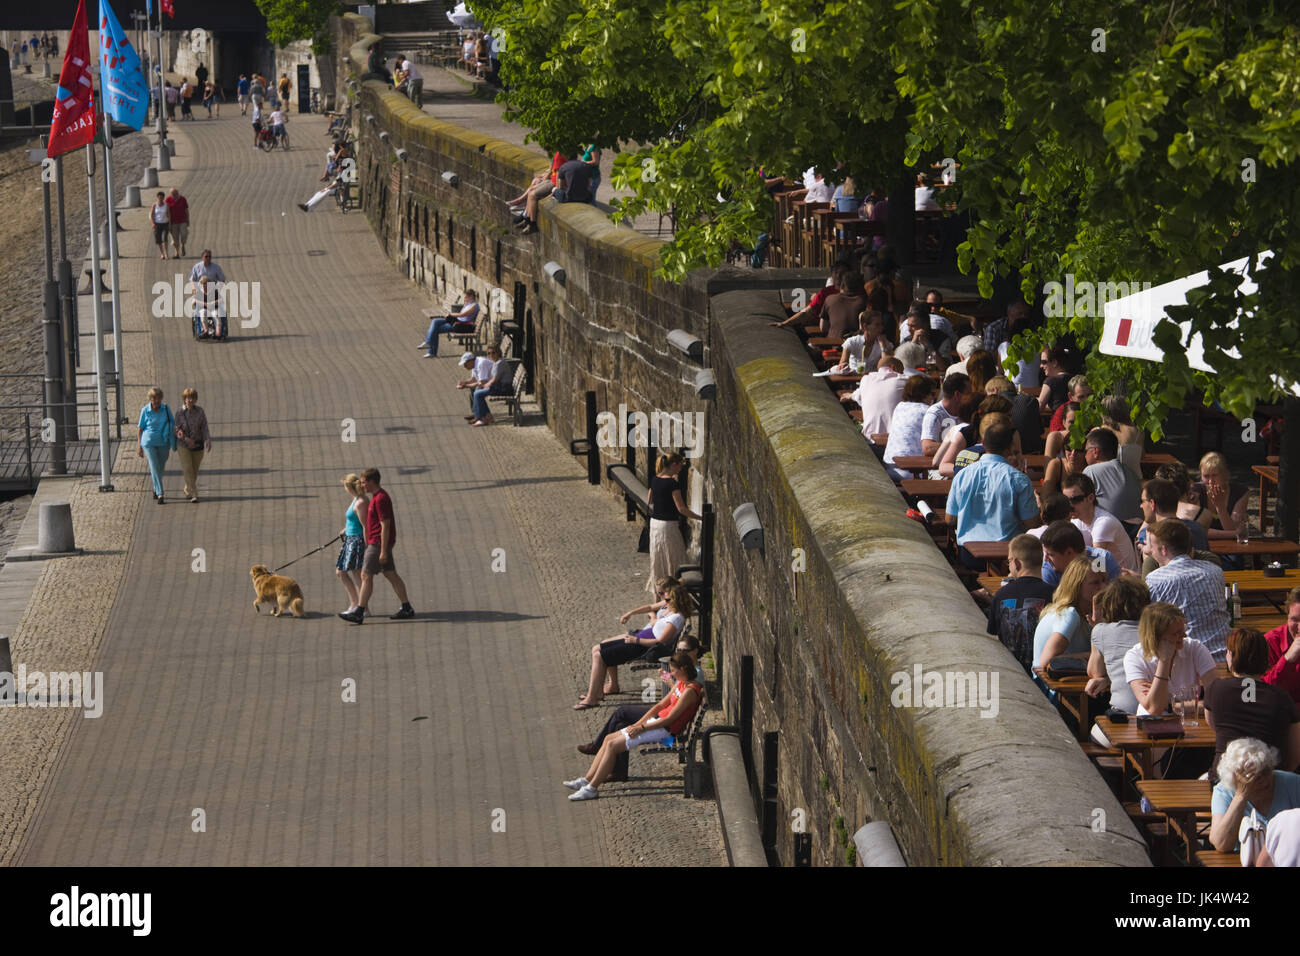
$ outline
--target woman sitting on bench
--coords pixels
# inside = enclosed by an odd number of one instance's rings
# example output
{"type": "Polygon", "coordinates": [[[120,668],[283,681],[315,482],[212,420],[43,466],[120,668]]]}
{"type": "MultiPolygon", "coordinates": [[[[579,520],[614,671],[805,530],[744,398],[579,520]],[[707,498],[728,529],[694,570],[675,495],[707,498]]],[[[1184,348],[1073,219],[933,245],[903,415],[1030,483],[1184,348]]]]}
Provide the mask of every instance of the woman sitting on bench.
{"type": "Polygon", "coordinates": [[[642,718],[632,725],[605,737],[586,774],[563,784],[576,792],[568,799],[578,801],[598,798],[597,788],[610,776],[619,756],[638,746],[652,745],[681,734],[689,727],[702,700],[703,687],[695,680],[695,667],[688,653],[676,652],[670,660],[669,667],[675,682],[668,694],[648,710],[642,718]]]}
{"type": "Polygon", "coordinates": [[[468,288],[464,293],[465,304],[460,311],[441,317],[434,317],[425,338],[417,348],[426,351],[426,358],[436,358],[438,354],[438,338],[441,333],[455,331],[472,332],[480,309],[476,293],[468,288]]]}
{"type": "Polygon", "coordinates": [[[663,651],[671,647],[685,627],[685,620],[694,610],[694,602],[687,587],[675,578],[667,577],[660,579],[656,595],[662,600],[625,613],[620,620],[624,624],[634,614],[644,611],[654,614],[655,620],[651,626],[636,632],[610,638],[592,647],[592,663],[589,685],[586,695],[574,705],[573,710],[584,710],[597,706],[606,694],[619,692],[617,667],[646,655],[648,648],[663,651]],[[610,680],[606,686],[606,675],[610,680]]]}

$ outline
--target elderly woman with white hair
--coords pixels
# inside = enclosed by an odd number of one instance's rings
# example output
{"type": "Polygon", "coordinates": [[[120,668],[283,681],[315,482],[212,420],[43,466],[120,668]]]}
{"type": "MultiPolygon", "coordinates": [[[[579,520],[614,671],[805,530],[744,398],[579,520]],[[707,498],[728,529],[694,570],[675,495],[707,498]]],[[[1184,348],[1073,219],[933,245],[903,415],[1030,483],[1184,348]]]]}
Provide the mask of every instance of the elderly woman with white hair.
{"type": "Polygon", "coordinates": [[[1219,783],[1215,786],[1212,795],[1210,841],[1216,850],[1229,853],[1237,847],[1242,825],[1254,811],[1260,823],[1267,824],[1268,820],[1284,811],[1300,807],[1300,775],[1275,769],[1280,761],[1279,750],[1255,738],[1243,737],[1229,743],[1218,763],[1219,783]]]}

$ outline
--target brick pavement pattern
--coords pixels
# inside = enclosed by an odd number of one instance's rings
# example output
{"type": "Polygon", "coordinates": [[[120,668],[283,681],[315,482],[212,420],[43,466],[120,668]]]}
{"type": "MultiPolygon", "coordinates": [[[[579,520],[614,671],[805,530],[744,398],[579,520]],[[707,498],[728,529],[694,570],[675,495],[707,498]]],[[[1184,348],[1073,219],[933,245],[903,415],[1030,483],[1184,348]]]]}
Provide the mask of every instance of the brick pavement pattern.
{"type": "Polygon", "coordinates": [[[308,216],[295,207],[315,189],[326,141],[319,118],[293,117],[294,151],[253,151],[250,128],[236,115],[175,130],[179,153],[162,185],[178,185],[191,201],[190,257],[179,264],[153,256],[142,209],[124,214],[128,408],[138,408],[155,381],[177,409],[182,387],[195,386],[212,425],[215,443],[200,474],[201,505],[181,499],[178,461],[169,461],[165,507],[143,498],[148,478],[130,443],[118,458],[117,495],[98,495],[90,481],[74,504],[80,544],[97,553],[49,563],[17,638],[14,661],[105,672],[105,714],[95,721],[68,710],[9,710],[0,770],[27,779],[22,797],[0,815],[0,861],[39,865],[500,864],[725,863],[714,803],[682,800],[676,758],[633,756],[631,783],[604,787],[602,800],[573,806],[558,782],[585,769],[573,748],[599,726],[604,711],[570,712],[593,641],[618,631],[617,613],[642,602],[646,558],[635,554],[635,532],[605,491],[585,485],[580,469],[545,429],[465,428],[453,356],[427,361],[413,347],[424,333],[421,294],[394,274],[360,214],[339,215],[329,202],[308,216]],[[372,464],[382,469],[398,515],[396,559],[417,611],[417,621],[388,621],[397,604],[386,582],[377,582],[373,619],[358,628],[333,616],[347,601],[333,573],[334,547],[286,569],[302,584],[310,621],[253,615],[249,566],[287,562],[338,531],[348,499],[337,479],[372,464]],[[260,282],[261,321],[224,344],[194,342],[188,317],[149,319],[149,291],[189,268],[207,246],[232,281],[260,282]],[[38,634],[52,645],[49,658],[27,654],[38,634]],[[505,549],[506,573],[491,572],[494,548],[505,549]],[[347,680],[356,681],[355,703],[342,700],[347,680]],[[193,570],[200,547],[207,570],[193,570]]]}

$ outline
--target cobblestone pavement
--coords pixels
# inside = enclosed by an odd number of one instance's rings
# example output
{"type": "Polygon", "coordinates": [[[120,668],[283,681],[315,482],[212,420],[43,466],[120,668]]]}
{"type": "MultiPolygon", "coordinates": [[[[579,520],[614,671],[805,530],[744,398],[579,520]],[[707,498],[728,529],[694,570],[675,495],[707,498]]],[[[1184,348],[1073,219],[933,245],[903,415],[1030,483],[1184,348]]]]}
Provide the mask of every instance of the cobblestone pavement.
{"type": "Polygon", "coordinates": [[[178,157],[162,185],[179,185],[191,201],[193,226],[184,272],[207,245],[233,281],[259,282],[260,322],[221,345],[193,341],[187,317],[149,318],[155,282],[175,283],[176,264],[153,256],[142,209],[122,214],[128,407],[138,408],[155,381],[175,408],[183,386],[197,387],[216,439],[200,478],[202,504],[184,503],[173,457],[164,508],[145,498],[144,466],[128,442],[119,455],[112,496],[84,481],[72,500],[79,541],[88,554],[49,563],[15,638],[15,664],[105,672],[104,713],[94,720],[67,709],[0,711],[0,862],[34,864],[723,864],[725,859],[715,805],[680,797],[681,770],[672,756],[633,756],[631,783],[605,787],[600,801],[573,805],[558,782],[585,769],[573,748],[599,726],[602,711],[571,712],[593,640],[618,632],[617,614],[644,601],[645,556],[635,555],[635,531],[608,495],[585,484],[581,468],[543,427],[467,429],[453,356],[427,361],[413,348],[423,334],[420,292],[396,277],[361,216],[324,206],[308,216],[295,208],[316,186],[325,137],[316,117],[294,117],[295,151],[266,154],[251,149],[251,130],[238,116],[177,126],[178,157]],[[348,501],[337,479],[369,465],[380,467],[398,510],[397,562],[418,613],[417,621],[389,622],[396,600],[382,581],[371,604],[377,617],[358,628],[333,617],[347,600],[333,573],[334,547],[287,568],[304,589],[308,621],[252,614],[249,566],[283,564],[337,533],[348,501]],[[507,571],[491,571],[497,547],[507,571]]]}

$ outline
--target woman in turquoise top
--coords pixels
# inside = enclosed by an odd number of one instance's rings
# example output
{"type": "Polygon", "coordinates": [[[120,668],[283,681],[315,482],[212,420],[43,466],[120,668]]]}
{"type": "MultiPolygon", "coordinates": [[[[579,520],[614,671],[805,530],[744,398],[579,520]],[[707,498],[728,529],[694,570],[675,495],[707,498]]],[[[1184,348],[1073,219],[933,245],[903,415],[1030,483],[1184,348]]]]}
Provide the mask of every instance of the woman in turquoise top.
{"type": "Polygon", "coordinates": [[[354,611],[359,604],[360,576],[365,547],[364,534],[364,523],[369,504],[362,479],[357,474],[349,474],[340,481],[354,497],[345,514],[345,528],[340,532],[343,541],[336,565],[336,572],[348,594],[350,602],[347,613],[354,611]]]}
{"type": "Polygon", "coordinates": [[[164,503],[162,479],[165,465],[170,452],[176,450],[177,444],[175,421],[170,408],[162,402],[163,392],[159,387],[153,387],[148,391],[149,402],[141,410],[138,425],[138,456],[147,458],[153,485],[154,498],[160,506],[164,503]]]}

